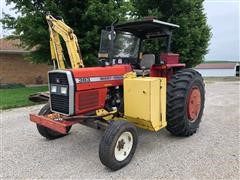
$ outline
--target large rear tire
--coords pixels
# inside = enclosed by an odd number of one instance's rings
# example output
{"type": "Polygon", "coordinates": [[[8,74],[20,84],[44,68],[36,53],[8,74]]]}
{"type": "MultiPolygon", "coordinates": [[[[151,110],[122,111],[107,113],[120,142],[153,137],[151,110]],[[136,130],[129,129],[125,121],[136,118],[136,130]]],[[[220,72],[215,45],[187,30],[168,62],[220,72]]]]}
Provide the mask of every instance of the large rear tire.
{"type": "MultiPolygon", "coordinates": [[[[48,128],[41,125],[37,124],[37,128],[39,133],[44,137],[50,140],[51,140],[65,136],[66,134],[62,134],[58,132],[52,130],[48,128]]],[[[38,114],[41,115],[47,115],[51,113],[50,104],[48,103],[45,105],[44,105],[38,114]]],[[[71,127],[70,125],[67,129],[67,133],[70,131],[71,127]]]]}
{"type": "Polygon", "coordinates": [[[179,71],[175,74],[172,77],[169,81],[167,87],[167,130],[173,134],[179,136],[190,136],[196,132],[200,124],[203,112],[205,99],[205,91],[203,79],[200,73],[192,69],[185,69],[179,71]]]}
{"type": "Polygon", "coordinates": [[[131,160],[135,152],[137,145],[138,139],[136,127],[130,123],[126,121],[122,120],[118,120],[111,122],[107,129],[106,129],[104,134],[101,140],[99,148],[99,158],[103,165],[114,171],[118,170],[127,165],[131,160]]]}

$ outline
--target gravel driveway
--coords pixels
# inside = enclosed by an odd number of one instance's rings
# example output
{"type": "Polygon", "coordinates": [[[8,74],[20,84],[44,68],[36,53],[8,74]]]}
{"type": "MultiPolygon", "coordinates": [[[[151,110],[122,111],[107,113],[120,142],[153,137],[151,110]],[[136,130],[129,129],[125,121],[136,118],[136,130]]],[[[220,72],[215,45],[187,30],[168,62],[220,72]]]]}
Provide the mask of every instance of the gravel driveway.
{"type": "Polygon", "coordinates": [[[156,133],[145,131],[138,128],[139,136],[139,143],[134,157],[129,165],[119,171],[111,172],[101,164],[98,155],[98,146],[103,132],[83,126],[77,125],[73,127],[70,134],[60,139],[50,141],[45,139],[38,134],[35,124],[29,121],[28,113],[37,113],[41,106],[36,106],[24,108],[2,111],[0,115],[1,121],[0,127],[1,143],[1,161],[0,178],[50,178],[57,179],[62,178],[85,179],[94,179],[98,178],[103,179],[134,179],[165,178],[210,179],[216,179],[220,178],[229,179],[239,179],[239,141],[239,118],[239,91],[240,81],[232,82],[218,82],[206,84],[206,101],[204,114],[200,128],[196,134],[188,138],[180,138],[172,136],[168,131],[164,129],[156,133]]]}

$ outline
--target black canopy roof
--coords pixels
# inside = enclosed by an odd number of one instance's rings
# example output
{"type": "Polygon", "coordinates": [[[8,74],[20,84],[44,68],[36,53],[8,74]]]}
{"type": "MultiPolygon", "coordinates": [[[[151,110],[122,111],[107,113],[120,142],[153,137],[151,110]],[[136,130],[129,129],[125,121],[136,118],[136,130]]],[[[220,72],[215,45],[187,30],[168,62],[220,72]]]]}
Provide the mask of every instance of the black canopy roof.
{"type": "Polygon", "coordinates": [[[149,19],[145,20],[129,22],[122,24],[118,24],[114,26],[114,29],[117,31],[129,32],[143,39],[154,38],[168,36],[170,35],[172,30],[176,28],[177,28],[181,27],[178,25],[166,22],[155,19],[149,19]]]}

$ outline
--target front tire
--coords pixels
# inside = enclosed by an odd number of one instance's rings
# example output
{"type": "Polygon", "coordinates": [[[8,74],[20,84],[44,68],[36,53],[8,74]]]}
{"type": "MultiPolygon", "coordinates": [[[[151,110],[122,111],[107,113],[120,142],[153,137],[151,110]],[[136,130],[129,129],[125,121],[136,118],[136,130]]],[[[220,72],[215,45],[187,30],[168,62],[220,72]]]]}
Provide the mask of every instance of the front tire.
{"type": "MultiPolygon", "coordinates": [[[[65,136],[66,134],[62,134],[58,132],[52,130],[48,128],[38,124],[36,124],[38,132],[39,132],[39,134],[48,139],[51,140],[65,136]]],[[[47,115],[51,113],[50,104],[48,103],[45,105],[44,105],[38,114],[39,115],[43,115],[41,116],[47,115]]],[[[67,133],[70,131],[71,127],[70,125],[67,129],[67,133]]]]}
{"type": "Polygon", "coordinates": [[[110,123],[110,124],[106,130],[101,140],[99,148],[99,157],[102,164],[114,171],[118,170],[127,165],[131,160],[135,152],[137,145],[138,139],[136,127],[128,122],[123,120],[117,120],[110,123]]]}
{"type": "Polygon", "coordinates": [[[200,124],[203,112],[205,99],[205,90],[202,75],[196,71],[192,69],[186,69],[179,71],[174,75],[173,75],[167,86],[167,130],[171,132],[173,135],[180,136],[190,136],[196,132],[200,124]]]}

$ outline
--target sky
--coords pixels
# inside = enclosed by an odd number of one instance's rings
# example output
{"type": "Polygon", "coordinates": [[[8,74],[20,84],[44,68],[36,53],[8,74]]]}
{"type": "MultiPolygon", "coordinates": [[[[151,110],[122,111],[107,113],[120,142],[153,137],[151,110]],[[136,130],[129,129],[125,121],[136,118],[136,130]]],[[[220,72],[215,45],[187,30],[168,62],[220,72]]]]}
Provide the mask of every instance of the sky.
{"type": "MultiPolygon", "coordinates": [[[[13,4],[7,5],[6,4],[5,0],[0,0],[0,19],[4,18],[3,17],[3,13],[10,14],[13,16],[16,16],[15,10],[14,12],[12,9],[14,6],[13,4]]],[[[12,31],[4,29],[3,28],[1,22],[0,24],[0,38],[2,38],[11,34],[12,31]]]]}
{"type": "MultiPolygon", "coordinates": [[[[240,61],[240,21],[240,0],[204,0],[204,6],[205,12],[207,16],[209,26],[212,28],[212,36],[209,47],[209,51],[205,58],[207,60],[217,60],[240,61]]],[[[1,18],[1,12],[10,13],[11,15],[15,15],[15,12],[10,8],[13,6],[6,6],[5,0],[0,0],[0,20],[1,18]]],[[[3,30],[0,23],[0,38],[4,36],[9,34],[10,32],[3,30]]]]}
{"type": "Polygon", "coordinates": [[[209,53],[205,57],[206,60],[230,60],[228,61],[235,60],[240,60],[240,20],[239,15],[240,17],[240,0],[205,0],[204,4],[205,12],[207,15],[208,23],[212,29],[212,37],[210,43],[209,49],[209,53]]]}

